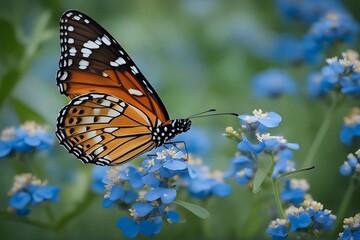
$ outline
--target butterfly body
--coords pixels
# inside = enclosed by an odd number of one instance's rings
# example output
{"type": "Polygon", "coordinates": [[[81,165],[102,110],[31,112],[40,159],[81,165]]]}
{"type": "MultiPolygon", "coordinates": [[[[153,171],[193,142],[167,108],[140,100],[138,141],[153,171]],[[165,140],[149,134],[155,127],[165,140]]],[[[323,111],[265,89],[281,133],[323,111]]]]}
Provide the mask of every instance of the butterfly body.
{"type": "Polygon", "coordinates": [[[92,163],[102,165],[116,165],[130,160],[166,143],[178,134],[189,130],[192,122],[188,119],[177,119],[171,120],[164,105],[156,92],[125,51],[107,31],[89,17],[78,11],[70,10],[63,14],[60,21],[60,38],[61,54],[57,76],[57,83],[60,93],[64,94],[72,99],[59,113],[57,120],[57,126],[56,135],[60,142],[67,150],[85,163],[92,163]]]}

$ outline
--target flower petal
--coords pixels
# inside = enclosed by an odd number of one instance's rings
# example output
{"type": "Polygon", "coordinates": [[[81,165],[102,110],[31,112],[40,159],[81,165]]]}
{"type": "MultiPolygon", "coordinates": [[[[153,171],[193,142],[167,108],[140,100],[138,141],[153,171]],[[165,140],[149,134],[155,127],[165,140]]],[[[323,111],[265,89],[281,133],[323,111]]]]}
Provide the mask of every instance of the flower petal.
{"type": "Polygon", "coordinates": [[[136,236],[137,236],[140,231],[140,226],[133,220],[126,217],[122,217],[117,221],[117,225],[119,229],[121,229],[123,234],[127,237],[132,238],[136,236]]]}

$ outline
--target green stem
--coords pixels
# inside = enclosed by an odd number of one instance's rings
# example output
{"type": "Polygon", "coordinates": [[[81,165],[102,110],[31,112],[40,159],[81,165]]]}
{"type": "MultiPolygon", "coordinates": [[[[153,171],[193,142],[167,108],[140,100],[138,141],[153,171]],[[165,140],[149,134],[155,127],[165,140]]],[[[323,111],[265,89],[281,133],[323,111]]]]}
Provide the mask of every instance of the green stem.
{"type": "Polygon", "coordinates": [[[322,142],[330,126],[333,119],[334,114],[339,101],[337,92],[336,94],[335,92],[334,97],[332,103],[326,115],[325,116],[323,121],[312,143],[303,163],[302,167],[307,167],[313,165],[314,165],[315,158],[316,154],[319,149],[322,142]]]}
{"type": "Polygon", "coordinates": [[[272,179],[271,184],[272,182],[272,187],[275,200],[278,210],[280,218],[284,219],[285,218],[285,214],[281,203],[280,196],[277,186],[277,182],[276,179],[272,179]]]}
{"type": "Polygon", "coordinates": [[[52,229],[52,225],[51,225],[47,223],[32,219],[25,217],[21,217],[14,214],[12,214],[2,210],[0,210],[0,220],[10,221],[23,223],[27,224],[41,228],[46,229],[52,229]]]}
{"type": "Polygon", "coordinates": [[[342,202],[340,206],[340,208],[338,212],[335,226],[334,226],[332,234],[334,235],[334,234],[336,235],[340,229],[341,226],[343,222],[343,220],[345,216],[346,211],[350,203],[352,197],[355,191],[356,187],[355,183],[355,179],[352,178],[349,184],[345,194],[342,202]]]}

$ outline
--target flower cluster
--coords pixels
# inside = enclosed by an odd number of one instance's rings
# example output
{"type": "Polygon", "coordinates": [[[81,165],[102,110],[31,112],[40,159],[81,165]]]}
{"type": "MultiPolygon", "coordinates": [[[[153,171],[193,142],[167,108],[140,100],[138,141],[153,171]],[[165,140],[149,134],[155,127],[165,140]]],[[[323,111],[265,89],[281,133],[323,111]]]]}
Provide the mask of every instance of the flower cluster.
{"type": "Polygon", "coordinates": [[[226,176],[234,176],[237,183],[243,185],[250,183],[253,179],[258,167],[257,163],[262,154],[270,155],[274,162],[274,166],[272,174],[273,179],[279,177],[281,174],[295,170],[295,165],[293,161],[293,150],[299,149],[299,145],[295,143],[290,143],[282,136],[273,136],[267,131],[271,128],[277,127],[281,121],[281,116],[274,112],[264,112],[261,110],[254,110],[252,115],[239,115],[241,130],[236,131],[231,127],[227,127],[225,135],[231,138],[237,139],[239,142],[237,146],[238,151],[235,157],[231,161],[231,167],[226,176]]]}
{"type": "Polygon", "coordinates": [[[358,107],[354,107],[348,115],[344,117],[344,121],[340,134],[340,139],[342,143],[351,147],[354,137],[359,137],[360,135],[360,108],[358,107]]]}
{"type": "Polygon", "coordinates": [[[347,160],[340,166],[339,170],[341,175],[345,176],[349,176],[353,174],[359,174],[360,172],[360,163],[359,165],[360,159],[360,149],[355,152],[355,155],[351,153],[347,156],[347,160]]]}
{"type": "Polygon", "coordinates": [[[35,149],[40,151],[49,149],[53,142],[53,135],[49,133],[46,127],[39,125],[33,121],[27,121],[18,128],[13,127],[4,129],[0,135],[0,157],[4,157],[7,156],[13,152],[27,153],[35,149]]]}
{"type": "Polygon", "coordinates": [[[322,204],[311,199],[307,199],[302,203],[300,207],[290,206],[285,212],[287,219],[278,219],[271,222],[266,230],[267,233],[272,235],[274,239],[286,239],[290,231],[291,232],[301,232],[308,233],[316,235],[321,231],[327,231],[331,230],[336,219],[336,216],[332,214],[330,210],[324,209],[322,204]]]}
{"type": "Polygon", "coordinates": [[[124,206],[129,207],[130,217],[122,217],[118,220],[117,225],[126,237],[134,237],[141,233],[148,236],[152,236],[160,232],[164,218],[170,223],[175,223],[179,221],[179,214],[174,210],[172,210],[172,204],[177,195],[175,181],[182,175],[188,175],[190,178],[195,177],[196,172],[192,168],[184,159],[184,154],[180,151],[176,151],[172,148],[157,153],[157,156],[144,161],[141,168],[138,169],[130,165],[117,167],[109,170],[103,180],[106,185],[106,190],[103,203],[103,207],[108,208],[114,203],[124,206]]]}
{"type": "Polygon", "coordinates": [[[58,202],[59,200],[58,195],[60,191],[60,188],[56,186],[47,185],[47,181],[42,181],[38,179],[30,173],[24,173],[26,174],[17,175],[15,176],[13,185],[9,193],[10,197],[8,204],[9,204],[9,211],[15,211],[17,215],[24,216],[28,215],[31,211],[26,207],[33,205],[37,205],[43,202],[47,201],[58,202]]]}
{"type": "Polygon", "coordinates": [[[336,42],[344,42],[349,43],[353,42],[355,38],[359,31],[358,25],[348,13],[344,11],[339,11],[330,11],[325,14],[317,21],[312,24],[308,33],[304,38],[305,46],[305,50],[310,54],[316,55],[317,53],[330,46],[336,42]]]}
{"type": "Polygon", "coordinates": [[[320,73],[316,73],[311,75],[308,80],[308,88],[312,97],[320,97],[325,96],[328,92],[335,91],[339,91],[343,94],[354,96],[359,96],[360,92],[360,66],[359,55],[356,51],[352,50],[348,50],[342,53],[343,58],[339,59],[335,57],[327,59],[328,66],[323,67],[320,73]]]}
{"type": "Polygon", "coordinates": [[[357,240],[355,239],[360,239],[360,213],[357,213],[354,217],[346,218],[345,218],[343,222],[345,224],[343,225],[344,231],[339,234],[339,238],[336,239],[339,240],[353,240],[351,239],[357,240]]]}

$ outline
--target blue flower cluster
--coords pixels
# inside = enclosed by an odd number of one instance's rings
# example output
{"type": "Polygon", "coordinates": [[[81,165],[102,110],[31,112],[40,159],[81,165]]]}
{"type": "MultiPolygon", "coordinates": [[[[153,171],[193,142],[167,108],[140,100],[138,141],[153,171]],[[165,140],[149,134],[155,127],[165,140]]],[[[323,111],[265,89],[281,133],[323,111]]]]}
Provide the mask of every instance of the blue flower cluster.
{"type": "Polygon", "coordinates": [[[56,186],[47,185],[46,181],[42,182],[30,173],[24,173],[26,174],[16,175],[14,181],[13,186],[9,193],[10,197],[9,202],[8,201],[10,211],[15,211],[17,215],[21,216],[25,216],[30,213],[30,209],[28,207],[40,204],[46,201],[59,202],[59,196],[60,188],[56,186]]]}
{"type": "Polygon", "coordinates": [[[354,137],[359,137],[360,135],[360,108],[358,107],[354,107],[348,115],[349,116],[344,117],[344,121],[340,134],[340,139],[342,143],[351,147],[354,137]]]}
{"type": "Polygon", "coordinates": [[[348,50],[342,53],[343,58],[339,59],[336,57],[327,59],[328,66],[323,67],[320,73],[315,73],[311,75],[308,79],[308,87],[310,96],[316,98],[325,96],[328,93],[334,91],[339,91],[344,94],[356,97],[360,96],[360,66],[359,55],[356,51],[352,50],[348,50]]]}
{"type": "Polygon", "coordinates": [[[286,202],[288,202],[293,205],[298,206],[304,201],[305,193],[309,190],[309,186],[308,182],[304,179],[290,179],[285,182],[285,187],[282,191],[280,195],[281,201],[285,203],[286,202]]]}
{"type": "Polygon", "coordinates": [[[252,83],[253,95],[258,98],[275,98],[280,97],[287,94],[294,94],[296,91],[296,86],[295,81],[291,78],[289,74],[282,70],[276,69],[269,69],[255,75],[252,79],[252,83]]]}
{"type": "Polygon", "coordinates": [[[309,55],[315,55],[321,51],[331,46],[336,42],[340,42],[353,43],[359,31],[359,26],[347,12],[343,11],[329,11],[323,15],[320,19],[312,24],[308,33],[304,38],[305,46],[305,51],[307,51],[309,55]]]}
{"type": "Polygon", "coordinates": [[[282,120],[281,116],[274,112],[262,112],[262,110],[254,110],[252,115],[241,115],[239,116],[241,128],[238,132],[229,126],[226,130],[226,136],[235,136],[238,138],[239,142],[237,146],[238,154],[231,161],[231,166],[227,173],[227,177],[234,176],[237,183],[243,185],[245,185],[252,181],[257,168],[257,161],[261,154],[267,154],[274,157],[274,166],[272,174],[272,177],[276,178],[284,173],[295,170],[295,166],[293,160],[293,155],[292,150],[296,150],[299,149],[299,145],[295,143],[289,143],[283,136],[272,136],[267,131],[271,128],[277,127],[282,120]]]}
{"type": "Polygon", "coordinates": [[[360,172],[360,149],[355,152],[355,155],[353,154],[352,153],[347,156],[347,160],[340,166],[339,170],[341,175],[345,176],[349,176],[355,174],[359,174],[360,172]]]}
{"type": "Polygon", "coordinates": [[[40,151],[49,149],[53,143],[54,139],[53,135],[49,133],[45,127],[39,125],[33,121],[26,122],[18,128],[11,127],[11,128],[4,129],[0,135],[0,157],[4,157],[7,156],[13,152],[27,153],[33,150],[37,150],[40,151]]]}
{"type": "Polygon", "coordinates": [[[103,207],[108,208],[115,203],[122,205],[130,206],[130,217],[122,217],[118,220],[117,225],[126,237],[135,237],[140,233],[148,236],[152,236],[160,232],[164,218],[170,223],[175,223],[179,222],[179,214],[174,210],[172,210],[172,204],[177,195],[175,183],[176,179],[183,175],[187,175],[191,178],[195,177],[196,172],[184,159],[184,154],[180,151],[176,151],[172,148],[157,153],[156,157],[150,159],[146,159],[142,164],[142,168],[138,169],[130,165],[117,167],[109,170],[103,180],[106,185],[106,191],[103,203],[103,207]]]}
{"type": "Polygon", "coordinates": [[[328,231],[332,229],[336,219],[335,215],[331,214],[331,211],[324,209],[322,204],[311,199],[307,199],[302,203],[300,207],[290,206],[286,211],[287,219],[278,219],[271,222],[265,232],[273,236],[272,240],[273,239],[287,239],[289,232],[296,232],[301,231],[307,233],[314,233],[319,234],[320,231],[328,231]]]}
{"type": "Polygon", "coordinates": [[[344,226],[344,231],[339,234],[339,238],[336,239],[339,240],[356,240],[360,239],[360,213],[359,213],[354,216],[355,217],[345,218],[343,222],[344,223],[343,228],[344,226]]]}

